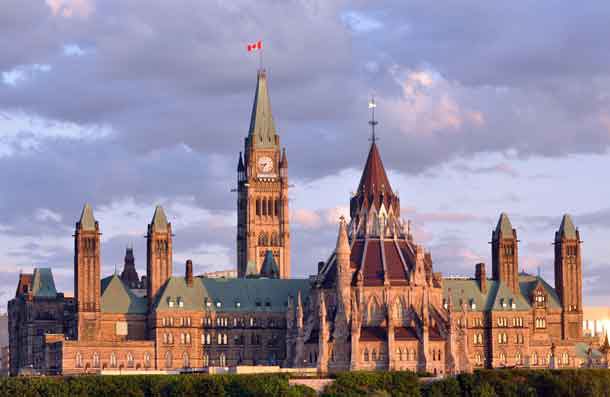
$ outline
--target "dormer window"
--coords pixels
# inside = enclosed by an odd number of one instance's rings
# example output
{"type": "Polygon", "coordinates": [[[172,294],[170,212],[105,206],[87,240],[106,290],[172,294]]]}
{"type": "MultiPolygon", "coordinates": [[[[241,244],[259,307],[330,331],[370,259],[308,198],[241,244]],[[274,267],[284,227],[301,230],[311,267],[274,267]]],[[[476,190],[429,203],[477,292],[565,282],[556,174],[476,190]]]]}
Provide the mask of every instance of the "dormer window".
{"type": "Polygon", "coordinates": [[[169,297],[168,296],[167,301],[169,307],[174,307],[174,302],[171,297],[169,297]]]}
{"type": "Polygon", "coordinates": [[[222,304],[221,301],[217,301],[216,303],[216,307],[219,308],[221,308],[222,304]]]}
{"type": "Polygon", "coordinates": [[[536,306],[540,307],[544,307],[546,303],[546,298],[545,294],[541,291],[540,290],[535,293],[534,299],[536,306]]]}
{"type": "Polygon", "coordinates": [[[512,299],[510,299],[510,303],[511,309],[516,309],[516,302],[512,299]]]}
{"type": "Polygon", "coordinates": [[[501,306],[504,308],[506,308],[507,307],[507,303],[506,303],[505,299],[502,298],[500,301],[501,306]]]}
{"type": "Polygon", "coordinates": [[[242,307],[241,306],[241,302],[240,301],[236,301],[235,303],[235,307],[238,308],[242,307]]]}
{"type": "Polygon", "coordinates": [[[183,297],[178,297],[177,299],[177,303],[179,307],[184,307],[184,302],[182,298],[183,297]]]}
{"type": "Polygon", "coordinates": [[[471,299],[470,302],[470,306],[472,310],[476,310],[476,302],[475,304],[474,299],[471,299]]]}
{"type": "Polygon", "coordinates": [[[205,298],[205,302],[204,300],[206,307],[210,308],[212,306],[212,302],[207,298],[205,298]]]}

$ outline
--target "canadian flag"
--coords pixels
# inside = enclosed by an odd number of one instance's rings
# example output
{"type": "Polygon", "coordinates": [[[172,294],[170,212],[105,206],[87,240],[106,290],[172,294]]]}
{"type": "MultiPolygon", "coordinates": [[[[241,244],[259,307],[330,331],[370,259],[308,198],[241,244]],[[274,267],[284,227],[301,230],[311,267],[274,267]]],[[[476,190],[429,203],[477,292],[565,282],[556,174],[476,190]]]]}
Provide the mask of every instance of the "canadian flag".
{"type": "Polygon", "coordinates": [[[262,49],[262,41],[260,40],[254,43],[251,43],[247,45],[247,51],[250,52],[257,50],[262,49]]]}

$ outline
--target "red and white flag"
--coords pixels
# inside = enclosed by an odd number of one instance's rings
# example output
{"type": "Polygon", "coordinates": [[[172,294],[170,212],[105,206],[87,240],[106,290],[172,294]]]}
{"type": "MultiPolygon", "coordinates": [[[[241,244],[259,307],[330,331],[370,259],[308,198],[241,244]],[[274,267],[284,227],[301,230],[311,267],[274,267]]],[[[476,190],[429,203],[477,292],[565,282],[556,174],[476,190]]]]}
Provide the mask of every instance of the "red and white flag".
{"type": "Polygon", "coordinates": [[[247,51],[250,52],[262,49],[262,41],[260,40],[254,43],[251,43],[247,45],[247,51]]]}

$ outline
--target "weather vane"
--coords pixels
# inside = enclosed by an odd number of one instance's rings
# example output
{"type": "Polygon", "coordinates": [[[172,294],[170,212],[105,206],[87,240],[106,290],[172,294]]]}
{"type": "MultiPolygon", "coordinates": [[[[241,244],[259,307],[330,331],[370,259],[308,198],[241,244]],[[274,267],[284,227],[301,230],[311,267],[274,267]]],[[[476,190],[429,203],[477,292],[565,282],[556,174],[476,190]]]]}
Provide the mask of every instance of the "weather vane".
{"type": "Polygon", "coordinates": [[[375,101],[374,94],[368,104],[369,109],[371,109],[371,121],[370,119],[369,123],[371,126],[372,131],[370,140],[373,144],[377,140],[375,132],[375,127],[378,123],[375,119],[375,109],[377,105],[375,101]]]}

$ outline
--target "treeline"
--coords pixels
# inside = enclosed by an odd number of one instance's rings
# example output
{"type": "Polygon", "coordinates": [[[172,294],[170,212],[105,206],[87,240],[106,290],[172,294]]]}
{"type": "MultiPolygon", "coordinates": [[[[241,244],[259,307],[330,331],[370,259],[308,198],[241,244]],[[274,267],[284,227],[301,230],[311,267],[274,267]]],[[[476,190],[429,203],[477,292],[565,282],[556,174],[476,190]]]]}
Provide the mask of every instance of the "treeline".
{"type": "Polygon", "coordinates": [[[420,382],[416,375],[408,372],[357,372],[338,374],[334,384],[326,388],[322,396],[327,397],[360,397],[364,396],[379,397],[399,396],[450,397],[544,397],[548,396],[559,397],[586,397],[610,396],[610,370],[594,369],[580,370],[487,370],[477,371],[473,374],[461,374],[457,376],[429,382],[420,382]]]}
{"type": "Polygon", "coordinates": [[[274,374],[270,375],[154,375],[116,376],[39,377],[33,378],[0,378],[0,396],[21,397],[139,397],[290,397],[313,397],[317,395],[312,389],[302,386],[290,386],[287,375],[274,374]]]}

